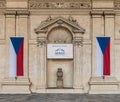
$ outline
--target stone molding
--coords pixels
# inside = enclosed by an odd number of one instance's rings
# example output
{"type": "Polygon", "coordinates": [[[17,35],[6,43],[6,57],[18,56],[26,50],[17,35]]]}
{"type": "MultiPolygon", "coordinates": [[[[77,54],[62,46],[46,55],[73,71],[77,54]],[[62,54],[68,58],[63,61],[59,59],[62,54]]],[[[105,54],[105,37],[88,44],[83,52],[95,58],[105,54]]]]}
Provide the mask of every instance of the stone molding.
{"type": "Polygon", "coordinates": [[[28,4],[30,9],[45,9],[43,8],[47,9],[46,8],[50,9],[54,8],[61,9],[74,9],[87,8],[91,8],[91,4],[90,0],[78,0],[74,1],[74,2],[70,0],[70,1],[63,0],[61,1],[51,1],[53,2],[48,1],[44,2],[40,0],[29,0],[29,4],[28,4]]]}
{"type": "Polygon", "coordinates": [[[115,12],[112,10],[108,10],[110,11],[91,11],[90,14],[94,17],[99,17],[109,15],[115,15],[115,12]]]}
{"type": "Polygon", "coordinates": [[[94,10],[96,11],[91,11],[90,14],[93,15],[103,15],[103,11],[94,10]]]}
{"type": "Polygon", "coordinates": [[[70,28],[72,33],[74,33],[74,38],[73,43],[78,46],[82,46],[83,44],[83,37],[80,35],[83,35],[85,31],[85,29],[84,29],[78,25],[77,21],[70,16],[68,19],[64,18],[60,16],[61,17],[52,18],[50,15],[47,19],[47,20],[41,22],[40,26],[38,27],[34,30],[37,35],[37,46],[42,46],[46,44],[47,43],[46,39],[46,35],[45,35],[48,31],[48,27],[49,27],[54,24],[56,23],[58,27],[60,26],[65,27],[63,26],[67,24],[69,28],[68,29],[70,28]]]}
{"type": "Polygon", "coordinates": [[[17,77],[15,78],[4,78],[1,83],[2,91],[1,89],[0,93],[8,93],[6,94],[11,93],[9,94],[13,93],[12,94],[24,93],[22,94],[27,93],[25,94],[31,93],[30,87],[31,83],[28,78],[23,78],[17,77]],[[14,87],[14,91],[13,89],[14,87]]]}
{"type": "Polygon", "coordinates": [[[83,37],[77,37],[76,39],[75,37],[73,41],[74,45],[80,47],[78,46],[83,46],[83,37]]]}
{"type": "Polygon", "coordinates": [[[16,15],[16,11],[14,10],[6,10],[5,13],[5,15],[16,15]]]}
{"type": "Polygon", "coordinates": [[[47,32],[47,30],[48,26],[53,24],[57,22],[58,26],[61,26],[65,23],[72,27],[73,28],[73,32],[78,33],[82,33],[82,35],[85,31],[85,29],[84,29],[81,27],[80,27],[78,23],[73,17],[69,16],[69,18],[67,19],[60,16],[60,17],[53,18],[50,16],[44,21],[42,21],[39,27],[35,29],[35,33],[37,34],[45,32],[47,32]]]}
{"type": "Polygon", "coordinates": [[[41,47],[45,45],[46,45],[47,42],[45,38],[37,37],[37,46],[41,46],[41,47]]]}
{"type": "Polygon", "coordinates": [[[27,10],[17,10],[19,11],[13,10],[6,10],[5,13],[5,15],[29,15],[31,13],[27,10]]]}
{"type": "MultiPolygon", "coordinates": [[[[28,0],[28,5],[29,9],[57,9],[55,8],[60,9],[84,9],[82,8],[91,9],[92,7],[92,5],[90,4],[92,4],[90,0],[75,0],[74,2],[71,0],[60,0],[62,1],[58,0],[51,0],[53,1],[45,0],[47,1],[39,0],[28,0]]],[[[114,9],[120,9],[120,0],[114,0],[114,9]]],[[[8,1],[4,0],[0,0],[0,8],[6,8],[6,2],[8,1]]]]}
{"type": "Polygon", "coordinates": [[[17,13],[17,15],[29,15],[31,13],[27,10],[18,10],[17,13]]]}

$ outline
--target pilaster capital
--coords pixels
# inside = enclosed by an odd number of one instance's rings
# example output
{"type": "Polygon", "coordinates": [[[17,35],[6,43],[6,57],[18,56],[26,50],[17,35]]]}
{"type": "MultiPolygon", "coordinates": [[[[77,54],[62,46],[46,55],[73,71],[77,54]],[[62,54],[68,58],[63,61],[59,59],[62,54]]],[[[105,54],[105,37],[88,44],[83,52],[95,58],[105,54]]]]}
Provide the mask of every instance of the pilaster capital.
{"type": "Polygon", "coordinates": [[[75,37],[73,41],[74,45],[80,47],[78,46],[83,46],[83,37],[77,37],[76,39],[75,37]]]}
{"type": "Polygon", "coordinates": [[[17,15],[29,15],[31,13],[27,10],[18,10],[17,13],[17,15]]]}
{"type": "Polygon", "coordinates": [[[17,12],[14,10],[6,10],[4,14],[7,15],[16,15],[17,12]]]}
{"type": "Polygon", "coordinates": [[[100,17],[103,15],[103,11],[98,11],[94,10],[96,11],[91,11],[90,13],[92,17],[97,17],[95,18],[100,17]]]}
{"type": "Polygon", "coordinates": [[[31,13],[27,10],[6,10],[4,14],[7,15],[29,15],[31,13]]]}
{"type": "Polygon", "coordinates": [[[115,16],[115,12],[113,11],[105,11],[104,13],[105,17],[109,18],[113,18],[115,16]]]}
{"type": "Polygon", "coordinates": [[[45,46],[47,42],[45,38],[37,37],[37,45],[38,47],[41,46],[39,47],[45,46]]]}

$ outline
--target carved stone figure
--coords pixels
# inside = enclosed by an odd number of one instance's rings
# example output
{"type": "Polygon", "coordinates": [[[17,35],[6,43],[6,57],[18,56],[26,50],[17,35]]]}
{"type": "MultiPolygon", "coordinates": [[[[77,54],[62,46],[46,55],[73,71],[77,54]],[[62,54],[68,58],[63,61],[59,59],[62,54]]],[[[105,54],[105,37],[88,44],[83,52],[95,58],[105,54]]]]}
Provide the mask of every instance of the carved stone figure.
{"type": "Polygon", "coordinates": [[[57,88],[63,88],[63,73],[62,68],[58,68],[57,75],[57,88]]]}

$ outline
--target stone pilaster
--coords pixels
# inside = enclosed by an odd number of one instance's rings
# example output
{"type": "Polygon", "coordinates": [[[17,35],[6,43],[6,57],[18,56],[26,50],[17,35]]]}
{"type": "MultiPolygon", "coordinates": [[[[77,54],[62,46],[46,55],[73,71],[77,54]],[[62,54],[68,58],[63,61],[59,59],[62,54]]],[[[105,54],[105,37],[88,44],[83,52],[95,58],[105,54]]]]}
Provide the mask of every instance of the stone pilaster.
{"type": "Polygon", "coordinates": [[[1,85],[2,87],[2,91],[0,92],[5,93],[30,93],[30,92],[29,88],[30,84],[28,77],[28,55],[27,57],[28,53],[28,42],[27,37],[28,39],[27,32],[28,34],[27,29],[27,17],[26,17],[22,19],[21,18],[20,16],[20,20],[17,15],[17,11],[9,10],[8,12],[7,10],[5,14],[6,18],[6,59],[7,57],[6,64],[5,75],[1,85]],[[9,73],[10,59],[10,40],[9,40],[11,36],[21,36],[25,37],[24,50],[24,76],[16,77],[9,77],[9,73]],[[19,31],[17,30],[20,29],[19,31]],[[23,35],[20,34],[22,33],[23,35]],[[21,32],[22,31],[24,32],[21,32]]]}
{"type": "Polygon", "coordinates": [[[83,63],[83,38],[81,37],[76,37],[78,38],[74,38],[74,82],[73,89],[74,87],[76,92],[77,91],[82,92],[83,88],[83,68],[82,70],[83,66],[82,67],[83,63]]]}
{"type": "Polygon", "coordinates": [[[6,36],[6,59],[7,57],[6,63],[5,76],[3,77],[7,77],[5,78],[9,77],[9,67],[10,65],[9,66],[10,60],[9,61],[10,58],[10,40],[9,40],[11,36],[15,36],[16,31],[15,33],[16,26],[15,21],[16,11],[6,11],[5,14],[5,22],[6,36]]]}
{"type": "Polygon", "coordinates": [[[115,33],[114,35],[115,31],[114,33],[115,29],[114,26],[115,28],[114,24],[115,20],[115,16],[114,12],[110,11],[112,12],[104,12],[105,18],[105,36],[110,36],[111,40],[110,41],[110,62],[111,66],[110,64],[111,69],[110,67],[111,71],[111,74],[110,72],[111,76],[111,77],[115,77],[115,57],[114,59],[115,55],[115,51],[114,40],[115,33]]]}
{"type": "Polygon", "coordinates": [[[114,75],[115,70],[114,63],[114,49],[115,51],[114,46],[114,13],[112,12],[103,12],[102,15],[92,15],[93,25],[93,30],[92,45],[93,43],[92,48],[92,75],[91,79],[89,83],[90,87],[90,89],[89,93],[93,94],[102,93],[100,94],[111,93],[119,93],[119,92],[118,88],[119,84],[117,80],[114,75]],[[109,36],[111,37],[111,50],[110,48],[111,54],[111,75],[107,77],[106,75],[104,78],[100,77],[99,78],[96,74],[96,36],[109,36]],[[104,29],[101,30],[101,23],[102,25],[100,18],[101,20],[101,16],[103,18],[103,22],[104,26],[103,24],[104,29]],[[102,34],[102,32],[104,32],[103,35],[102,34]],[[111,29],[108,28],[112,27],[111,28],[111,29]],[[98,18],[99,16],[99,20],[98,18]]]}
{"type": "Polygon", "coordinates": [[[37,77],[37,84],[36,91],[39,92],[44,92],[46,88],[46,39],[44,38],[38,37],[37,40],[37,56],[38,54],[37,59],[37,64],[38,62],[37,66],[38,64],[37,74],[36,79],[37,77]]]}
{"type": "Polygon", "coordinates": [[[96,37],[99,36],[104,36],[103,31],[104,29],[101,27],[105,25],[104,24],[102,21],[103,21],[103,16],[102,18],[103,12],[91,12],[92,18],[92,32],[93,30],[92,35],[92,77],[95,77],[96,75],[96,37]]]}
{"type": "Polygon", "coordinates": [[[16,36],[23,36],[24,38],[24,77],[28,78],[28,68],[29,70],[28,66],[29,68],[28,63],[29,56],[28,58],[29,54],[28,56],[29,53],[28,48],[29,44],[28,46],[28,39],[29,41],[28,37],[29,39],[28,35],[29,36],[28,32],[29,34],[28,29],[29,28],[28,25],[29,27],[28,22],[29,16],[29,12],[25,10],[26,11],[22,10],[21,11],[17,11],[16,20],[16,36]]]}

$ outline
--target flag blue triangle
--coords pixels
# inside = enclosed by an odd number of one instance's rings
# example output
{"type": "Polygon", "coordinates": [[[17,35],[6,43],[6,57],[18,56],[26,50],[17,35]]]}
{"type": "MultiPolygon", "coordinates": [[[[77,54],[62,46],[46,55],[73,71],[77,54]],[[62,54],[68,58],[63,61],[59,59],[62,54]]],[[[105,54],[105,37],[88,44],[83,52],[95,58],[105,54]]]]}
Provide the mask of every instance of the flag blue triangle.
{"type": "Polygon", "coordinates": [[[99,44],[103,54],[104,54],[104,52],[110,39],[110,37],[97,37],[97,40],[99,44]]]}
{"type": "Polygon", "coordinates": [[[21,44],[23,40],[23,37],[10,37],[10,39],[12,43],[16,53],[17,54],[19,50],[21,44]]]}

